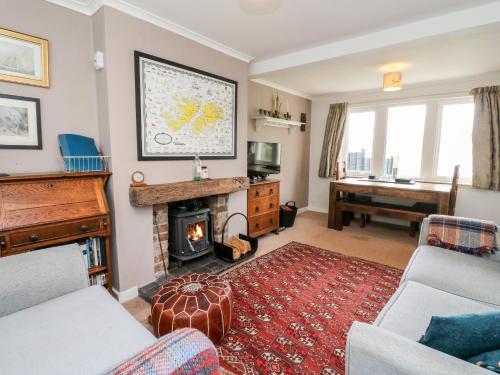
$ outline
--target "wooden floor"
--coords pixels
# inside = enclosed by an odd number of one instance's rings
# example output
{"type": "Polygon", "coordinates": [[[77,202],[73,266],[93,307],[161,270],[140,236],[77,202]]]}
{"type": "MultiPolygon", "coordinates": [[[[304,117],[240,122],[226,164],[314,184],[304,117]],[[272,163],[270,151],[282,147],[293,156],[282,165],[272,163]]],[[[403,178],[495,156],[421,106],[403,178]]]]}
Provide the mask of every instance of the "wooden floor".
{"type": "MultiPolygon", "coordinates": [[[[364,228],[360,228],[358,221],[353,221],[350,227],[344,227],[344,231],[337,231],[327,228],[327,215],[313,212],[305,212],[297,217],[294,227],[286,230],[277,235],[269,234],[259,238],[259,248],[255,256],[261,256],[292,241],[299,242],[351,256],[357,257],[402,269],[406,266],[417,245],[417,239],[409,236],[408,228],[404,228],[381,223],[371,222],[364,228]]],[[[150,305],[138,297],[125,303],[124,307],[139,321],[150,330],[151,328],[147,321],[150,305]]]]}

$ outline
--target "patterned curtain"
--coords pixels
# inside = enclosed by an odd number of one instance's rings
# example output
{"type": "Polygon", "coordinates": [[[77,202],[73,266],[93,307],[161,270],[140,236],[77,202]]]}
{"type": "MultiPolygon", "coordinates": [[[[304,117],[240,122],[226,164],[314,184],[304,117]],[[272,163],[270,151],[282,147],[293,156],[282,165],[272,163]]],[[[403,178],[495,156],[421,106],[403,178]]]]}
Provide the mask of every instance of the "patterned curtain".
{"type": "Polygon", "coordinates": [[[500,190],[500,86],[474,88],[470,94],[474,96],[475,108],[473,131],[473,187],[492,190],[500,190]]]}
{"type": "Polygon", "coordinates": [[[336,164],[340,151],[344,133],[347,116],[348,103],[338,103],[336,104],[331,104],[326,124],[325,133],[319,169],[319,177],[327,178],[335,176],[335,170],[336,164]]]}

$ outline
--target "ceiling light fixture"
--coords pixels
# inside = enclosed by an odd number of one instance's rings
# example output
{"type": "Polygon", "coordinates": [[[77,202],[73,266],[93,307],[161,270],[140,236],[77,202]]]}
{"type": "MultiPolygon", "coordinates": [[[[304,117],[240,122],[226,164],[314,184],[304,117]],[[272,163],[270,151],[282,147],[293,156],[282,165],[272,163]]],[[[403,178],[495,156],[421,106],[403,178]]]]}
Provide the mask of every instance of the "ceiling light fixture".
{"type": "Polygon", "coordinates": [[[384,74],[383,85],[383,90],[388,92],[401,90],[402,86],[402,73],[400,72],[389,72],[384,74]]]}
{"type": "Polygon", "coordinates": [[[244,12],[255,15],[262,15],[271,13],[281,7],[281,0],[239,0],[240,7],[244,12]]]}

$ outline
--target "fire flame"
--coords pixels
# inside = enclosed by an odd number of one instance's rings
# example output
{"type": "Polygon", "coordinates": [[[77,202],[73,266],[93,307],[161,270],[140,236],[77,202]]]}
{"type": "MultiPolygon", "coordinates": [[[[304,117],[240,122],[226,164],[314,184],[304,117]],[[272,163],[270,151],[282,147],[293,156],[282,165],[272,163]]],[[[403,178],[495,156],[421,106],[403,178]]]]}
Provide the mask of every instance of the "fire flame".
{"type": "Polygon", "coordinates": [[[193,241],[197,241],[203,239],[204,235],[202,227],[199,222],[198,223],[194,224],[189,225],[188,232],[188,236],[189,240],[193,241]]]}

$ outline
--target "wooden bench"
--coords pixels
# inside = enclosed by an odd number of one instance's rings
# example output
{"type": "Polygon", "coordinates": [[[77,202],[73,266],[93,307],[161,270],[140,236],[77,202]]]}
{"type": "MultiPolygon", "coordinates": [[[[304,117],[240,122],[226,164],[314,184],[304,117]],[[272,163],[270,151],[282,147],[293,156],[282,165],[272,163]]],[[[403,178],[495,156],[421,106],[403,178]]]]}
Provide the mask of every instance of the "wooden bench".
{"type": "Polygon", "coordinates": [[[362,214],[362,225],[364,225],[364,219],[373,215],[378,216],[385,216],[397,219],[407,220],[412,222],[410,235],[414,235],[419,223],[434,210],[423,209],[417,205],[409,206],[369,201],[351,201],[347,199],[347,195],[358,194],[368,196],[381,196],[397,198],[430,203],[422,207],[435,207],[435,213],[444,214],[449,214],[450,205],[451,199],[452,186],[448,184],[441,184],[418,182],[414,184],[404,184],[381,182],[347,178],[347,179],[331,182],[330,189],[329,221],[328,226],[333,229],[342,230],[345,218],[345,212],[362,214]]]}

